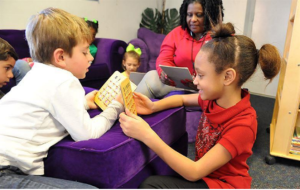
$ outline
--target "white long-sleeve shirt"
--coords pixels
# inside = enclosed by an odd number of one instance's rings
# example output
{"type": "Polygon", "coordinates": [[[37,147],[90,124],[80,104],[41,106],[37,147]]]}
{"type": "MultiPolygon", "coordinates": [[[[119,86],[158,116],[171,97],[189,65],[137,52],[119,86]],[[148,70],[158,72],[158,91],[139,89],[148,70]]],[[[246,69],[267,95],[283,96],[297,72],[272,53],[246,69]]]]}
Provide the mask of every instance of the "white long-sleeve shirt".
{"type": "Polygon", "coordinates": [[[86,104],[85,93],[78,79],[73,76],[70,72],[53,66],[46,65],[39,63],[35,63],[34,67],[28,73],[21,82],[0,100],[0,165],[12,165],[17,167],[25,173],[33,175],[44,175],[44,169],[43,160],[47,155],[48,149],[69,134],[76,141],[87,140],[93,138],[98,138],[111,128],[118,116],[124,110],[123,105],[116,101],[113,101],[106,110],[99,115],[91,119],[86,110],[87,102],[86,104]]]}

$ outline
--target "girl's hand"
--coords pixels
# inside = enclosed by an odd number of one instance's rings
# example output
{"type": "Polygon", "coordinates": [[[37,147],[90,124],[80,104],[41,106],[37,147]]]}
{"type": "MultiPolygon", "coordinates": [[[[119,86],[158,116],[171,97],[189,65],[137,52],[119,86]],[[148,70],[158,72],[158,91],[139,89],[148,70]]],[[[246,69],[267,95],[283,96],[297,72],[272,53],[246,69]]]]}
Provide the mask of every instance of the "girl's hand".
{"type": "Polygon", "coordinates": [[[126,113],[126,115],[124,112],[119,115],[120,118],[119,119],[120,125],[124,134],[128,136],[136,139],[143,142],[143,139],[153,132],[153,131],[147,123],[141,118],[140,117],[133,114],[127,109],[125,109],[126,113]]]}
{"type": "Polygon", "coordinates": [[[133,93],[136,106],[137,112],[138,114],[145,115],[152,114],[153,112],[154,104],[149,98],[144,95],[140,93],[135,92],[133,93]]]}
{"type": "Polygon", "coordinates": [[[93,91],[89,93],[85,96],[87,103],[90,109],[97,109],[97,106],[94,101],[95,97],[97,93],[97,90],[93,91]]]}
{"type": "Polygon", "coordinates": [[[186,80],[181,80],[181,83],[186,86],[187,86],[193,90],[198,91],[197,86],[192,83],[194,82],[188,79],[184,79],[186,80]]]}
{"type": "Polygon", "coordinates": [[[161,82],[167,85],[171,86],[175,86],[175,82],[169,78],[168,78],[167,74],[163,71],[162,70],[160,77],[161,82]]]}

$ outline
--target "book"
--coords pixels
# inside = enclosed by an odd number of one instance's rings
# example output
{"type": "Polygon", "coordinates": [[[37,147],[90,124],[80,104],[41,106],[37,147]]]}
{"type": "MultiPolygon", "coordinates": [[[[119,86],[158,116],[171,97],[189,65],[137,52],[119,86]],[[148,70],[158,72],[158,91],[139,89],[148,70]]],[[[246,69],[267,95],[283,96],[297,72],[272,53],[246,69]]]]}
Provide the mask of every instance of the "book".
{"type": "Polygon", "coordinates": [[[132,113],[136,115],[137,115],[137,113],[135,103],[133,96],[133,94],[131,88],[130,81],[127,77],[126,79],[122,81],[120,86],[123,100],[124,106],[126,108],[132,113]]]}
{"type": "Polygon", "coordinates": [[[128,78],[120,73],[119,71],[115,71],[113,74],[104,84],[99,90],[96,95],[94,101],[102,110],[105,110],[112,100],[114,100],[119,93],[121,93],[121,89],[120,87],[123,81],[126,81],[124,80],[128,79],[130,85],[131,91],[134,91],[136,89],[136,85],[134,83],[130,82],[128,78]]]}
{"type": "Polygon", "coordinates": [[[193,89],[183,84],[181,81],[185,81],[187,79],[191,81],[193,81],[193,78],[189,71],[187,67],[176,67],[160,65],[160,68],[167,74],[168,78],[169,78],[175,82],[175,86],[178,88],[188,89],[189,90],[193,90],[193,89]]]}

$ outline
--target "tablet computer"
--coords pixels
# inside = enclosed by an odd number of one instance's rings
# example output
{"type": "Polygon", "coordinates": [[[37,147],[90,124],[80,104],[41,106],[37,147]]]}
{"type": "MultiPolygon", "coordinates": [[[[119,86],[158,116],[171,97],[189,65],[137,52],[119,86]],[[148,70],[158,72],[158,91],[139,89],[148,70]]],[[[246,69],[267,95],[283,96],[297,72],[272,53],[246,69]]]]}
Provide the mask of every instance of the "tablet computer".
{"type": "Polygon", "coordinates": [[[189,69],[186,67],[178,67],[168,66],[160,65],[160,68],[166,73],[169,78],[175,82],[175,86],[178,88],[188,89],[191,90],[191,88],[185,85],[181,82],[182,80],[185,81],[187,79],[193,81],[193,78],[191,74],[190,73],[189,69]]]}
{"type": "Polygon", "coordinates": [[[129,78],[135,85],[138,85],[143,78],[146,73],[136,72],[131,72],[129,78]]]}

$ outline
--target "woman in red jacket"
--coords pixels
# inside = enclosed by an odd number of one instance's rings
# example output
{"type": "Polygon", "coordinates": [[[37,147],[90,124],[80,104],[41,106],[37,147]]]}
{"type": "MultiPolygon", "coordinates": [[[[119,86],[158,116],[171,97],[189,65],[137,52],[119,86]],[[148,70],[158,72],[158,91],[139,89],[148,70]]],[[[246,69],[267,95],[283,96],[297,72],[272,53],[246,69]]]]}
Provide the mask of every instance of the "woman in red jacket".
{"type": "MultiPolygon", "coordinates": [[[[222,0],[184,0],[180,8],[180,25],[171,31],[165,38],[161,46],[160,53],[156,61],[156,70],[150,71],[148,72],[138,86],[136,91],[145,95],[150,98],[158,98],[162,97],[171,91],[175,90],[174,83],[161,69],[158,65],[162,65],[178,67],[187,67],[192,75],[195,76],[194,63],[196,55],[202,46],[211,39],[209,32],[211,30],[211,26],[217,24],[223,17],[223,7],[222,0]]],[[[190,84],[185,84],[194,87],[195,91],[197,89],[190,80],[190,84]]]]}
{"type": "Polygon", "coordinates": [[[149,147],[176,172],[182,177],[160,176],[153,176],[148,178],[141,186],[143,188],[179,188],[183,189],[198,188],[214,188],[219,189],[224,188],[228,189],[235,188],[250,188],[252,179],[248,172],[250,167],[247,164],[247,160],[252,154],[252,148],[256,139],[257,127],[256,113],[250,102],[250,94],[241,87],[253,74],[259,63],[266,79],[272,80],[278,73],[280,69],[281,61],[279,53],[275,47],[269,44],[264,44],[258,52],[253,41],[248,37],[241,35],[234,35],[234,29],[231,23],[216,26],[211,35],[213,39],[202,47],[196,58],[195,67],[197,75],[193,81],[199,91],[199,94],[177,95],[166,98],[159,101],[153,102],[146,97],[140,94],[136,94],[136,102],[140,110],[144,109],[142,113],[147,114],[174,107],[183,106],[200,106],[203,111],[199,124],[195,144],[196,156],[194,161],[178,153],[161,140],[158,135],[154,132],[144,120],[126,110],[126,115],[122,112],[120,115],[121,128],[125,134],[138,140],[144,143],[149,147]]]}

